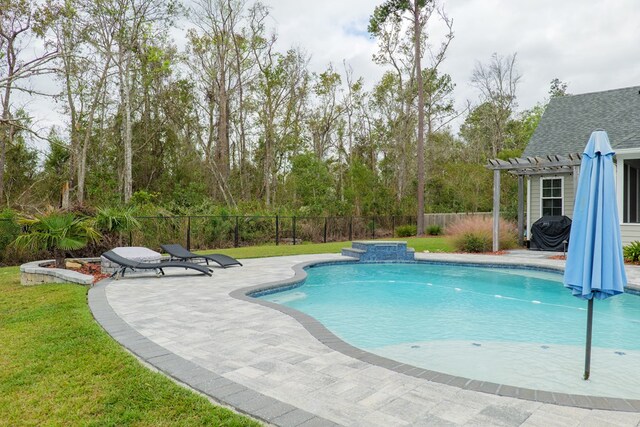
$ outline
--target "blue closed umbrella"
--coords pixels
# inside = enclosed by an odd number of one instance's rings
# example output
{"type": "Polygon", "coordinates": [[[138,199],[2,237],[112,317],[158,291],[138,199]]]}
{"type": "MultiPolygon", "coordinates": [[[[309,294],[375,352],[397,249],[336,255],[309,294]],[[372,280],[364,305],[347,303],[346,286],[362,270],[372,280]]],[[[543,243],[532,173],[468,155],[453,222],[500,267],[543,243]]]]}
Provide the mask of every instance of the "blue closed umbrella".
{"type": "Polygon", "coordinates": [[[564,277],[564,285],[571,289],[574,296],[588,300],[587,335],[584,380],[589,379],[590,371],[591,337],[594,299],[605,299],[623,292],[627,281],[624,267],[614,179],[613,152],[606,131],[597,130],[592,133],[583,153],[577,192],[575,200],[569,245],[564,277]]]}

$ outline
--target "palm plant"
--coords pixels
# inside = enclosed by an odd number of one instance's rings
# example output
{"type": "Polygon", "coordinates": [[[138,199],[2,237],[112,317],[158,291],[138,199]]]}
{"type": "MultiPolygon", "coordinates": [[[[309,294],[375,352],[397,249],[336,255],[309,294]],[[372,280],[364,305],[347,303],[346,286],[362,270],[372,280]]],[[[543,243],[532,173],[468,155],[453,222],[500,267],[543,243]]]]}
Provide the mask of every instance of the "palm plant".
{"type": "Polygon", "coordinates": [[[26,232],[18,237],[11,243],[17,247],[34,251],[45,250],[53,252],[57,268],[64,268],[64,257],[65,251],[81,249],[89,243],[97,241],[101,236],[99,232],[95,230],[93,221],[87,218],[77,217],[71,213],[52,212],[44,215],[37,215],[33,218],[21,218],[17,222],[26,228],[26,232]]]}
{"type": "Polygon", "coordinates": [[[117,208],[107,207],[109,208],[98,209],[95,222],[96,228],[105,234],[108,234],[114,236],[117,234],[119,244],[122,245],[122,233],[126,233],[140,228],[141,226],[139,221],[134,216],[133,208],[117,208]]]}

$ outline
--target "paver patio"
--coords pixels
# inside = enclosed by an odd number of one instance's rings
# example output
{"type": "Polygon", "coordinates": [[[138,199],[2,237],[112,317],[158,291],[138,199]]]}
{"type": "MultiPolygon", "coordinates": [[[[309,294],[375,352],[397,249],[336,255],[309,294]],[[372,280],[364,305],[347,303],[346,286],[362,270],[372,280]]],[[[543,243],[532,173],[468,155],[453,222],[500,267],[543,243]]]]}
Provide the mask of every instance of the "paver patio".
{"type": "MultiPolygon", "coordinates": [[[[242,260],[244,268],[216,269],[212,278],[178,271],[169,272],[162,278],[143,274],[101,284],[91,289],[89,299],[94,315],[111,335],[153,366],[219,402],[272,424],[287,426],[337,425],[387,426],[418,425],[591,426],[640,426],[640,413],[582,409],[482,393],[426,380],[367,363],[332,349],[319,341],[294,318],[268,307],[234,298],[229,294],[238,289],[291,278],[294,274],[293,265],[311,261],[347,259],[337,254],[325,254],[242,260]]],[[[562,266],[563,262],[517,252],[506,256],[494,256],[447,254],[416,254],[419,259],[514,263],[544,266],[562,266]]],[[[631,282],[640,284],[640,273],[632,268],[628,275],[631,282]]]]}

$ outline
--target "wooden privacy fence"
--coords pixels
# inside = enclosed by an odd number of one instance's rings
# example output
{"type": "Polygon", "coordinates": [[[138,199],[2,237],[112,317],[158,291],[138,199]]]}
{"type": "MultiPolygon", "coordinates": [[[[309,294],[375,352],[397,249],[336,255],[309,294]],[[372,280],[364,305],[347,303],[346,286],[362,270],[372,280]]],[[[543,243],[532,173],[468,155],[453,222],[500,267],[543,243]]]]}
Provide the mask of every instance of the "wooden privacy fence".
{"type": "Polygon", "coordinates": [[[472,213],[432,213],[424,215],[425,227],[433,225],[439,225],[442,229],[446,231],[447,226],[454,223],[463,218],[471,216],[485,218],[492,218],[492,212],[474,212],[472,213]]]}

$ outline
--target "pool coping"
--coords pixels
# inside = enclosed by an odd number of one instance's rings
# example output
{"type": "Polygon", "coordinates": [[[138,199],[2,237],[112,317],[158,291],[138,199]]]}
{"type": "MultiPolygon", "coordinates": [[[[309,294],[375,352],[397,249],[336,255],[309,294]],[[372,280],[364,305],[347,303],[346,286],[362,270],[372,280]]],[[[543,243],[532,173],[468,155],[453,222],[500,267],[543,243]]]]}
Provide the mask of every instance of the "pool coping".
{"type": "MultiPolygon", "coordinates": [[[[630,399],[551,392],[476,380],[447,374],[418,367],[400,362],[362,350],[347,343],[338,337],[317,320],[311,316],[289,307],[253,297],[256,293],[300,286],[307,278],[306,269],[314,266],[359,263],[358,261],[348,260],[314,261],[299,263],[293,266],[294,277],[238,289],[230,292],[229,296],[241,300],[268,307],[291,317],[301,324],[315,339],[333,350],[366,363],[388,369],[392,371],[433,382],[456,387],[467,390],[543,403],[587,409],[606,410],[626,412],[640,412],[640,399],[630,399]]],[[[454,261],[418,259],[412,262],[403,261],[361,262],[365,264],[429,264],[434,265],[450,264],[472,266],[507,268],[522,268],[542,271],[563,272],[564,268],[553,266],[541,266],[519,262],[454,261]]],[[[630,293],[638,293],[636,286],[629,286],[630,293]]]]}

